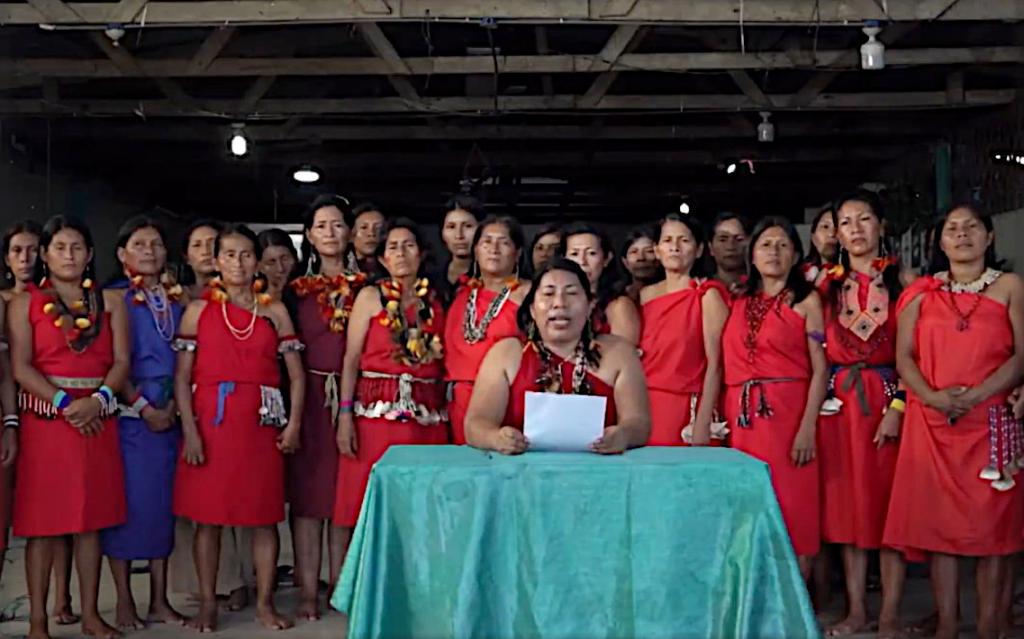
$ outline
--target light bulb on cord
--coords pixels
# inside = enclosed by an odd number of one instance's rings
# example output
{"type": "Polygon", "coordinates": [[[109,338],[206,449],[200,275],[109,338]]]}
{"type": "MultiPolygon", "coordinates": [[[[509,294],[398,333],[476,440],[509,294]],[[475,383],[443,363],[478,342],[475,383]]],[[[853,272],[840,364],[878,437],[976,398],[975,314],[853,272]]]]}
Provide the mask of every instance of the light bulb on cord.
{"type": "Polygon", "coordinates": [[[760,112],[763,121],[757,125],[757,133],[758,141],[764,143],[773,142],[775,138],[775,126],[769,119],[772,113],[765,111],[760,112]]]}
{"type": "Polygon", "coordinates": [[[737,169],[737,165],[734,163],[729,163],[726,168],[726,172],[727,174],[731,174],[735,173],[737,169]]]}
{"type": "Polygon", "coordinates": [[[867,70],[880,70],[885,68],[885,45],[875,38],[882,31],[879,21],[871,21],[866,21],[865,25],[862,29],[863,33],[868,36],[868,41],[860,47],[862,69],[867,70]]]}
{"type": "Polygon", "coordinates": [[[249,142],[247,138],[244,134],[244,124],[232,124],[233,133],[230,139],[229,146],[231,154],[237,157],[242,157],[248,154],[249,150],[249,142]]]}
{"type": "Polygon", "coordinates": [[[310,165],[303,165],[294,170],[292,177],[295,181],[304,184],[312,184],[318,182],[321,177],[320,171],[310,165]]]}
{"type": "Polygon", "coordinates": [[[683,215],[688,215],[691,210],[690,205],[685,201],[680,204],[679,209],[679,213],[683,215]]]}

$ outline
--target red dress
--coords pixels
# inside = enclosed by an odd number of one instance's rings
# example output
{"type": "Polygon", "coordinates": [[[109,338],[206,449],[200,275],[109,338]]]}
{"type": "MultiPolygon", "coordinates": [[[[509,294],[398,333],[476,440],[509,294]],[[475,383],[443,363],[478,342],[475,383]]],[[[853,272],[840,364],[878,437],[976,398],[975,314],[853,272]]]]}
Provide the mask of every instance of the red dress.
{"type": "MultiPolygon", "coordinates": [[[[200,314],[196,339],[197,345],[192,373],[193,409],[206,463],[197,466],[188,464],[181,457],[175,477],[174,514],[202,524],[249,527],[274,525],[284,519],[284,455],[277,449],[278,428],[260,423],[266,396],[279,392],[278,335],[269,318],[257,318],[252,336],[245,340],[236,339],[229,331],[222,316],[224,304],[210,300],[200,314]]],[[[226,306],[229,320],[234,327],[247,326],[252,314],[228,302],[226,306]]]]}
{"type": "MultiPolygon", "coordinates": [[[[40,407],[52,405],[49,397],[42,401],[22,390],[20,396],[21,426],[14,501],[13,522],[14,534],[23,537],[52,536],[95,531],[124,523],[126,516],[125,491],[117,422],[113,417],[105,419],[102,433],[86,437],[62,418],[43,418],[40,407]]],[[[91,344],[80,354],[70,350],[63,332],[42,309],[51,297],[32,289],[29,304],[29,320],[33,330],[33,367],[74,398],[87,397],[97,390],[113,364],[113,338],[109,314],[104,314],[100,331],[91,344]]]]}
{"type": "MultiPolygon", "coordinates": [[[[525,409],[525,393],[530,392],[540,392],[541,386],[536,382],[542,368],[540,356],[532,343],[527,343],[523,349],[519,370],[509,388],[509,400],[502,426],[509,426],[522,430],[524,425],[525,409]]],[[[591,387],[591,395],[606,397],[605,427],[614,425],[617,419],[613,388],[588,370],[585,375],[591,387]]],[[[572,394],[573,363],[552,354],[552,358],[560,364],[562,381],[561,393],[572,394]]]]}
{"type": "Polygon", "coordinates": [[[773,304],[756,335],[753,357],[745,342],[749,332],[746,309],[752,297],[744,296],[736,299],[724,329],[722,342],[725,379],[725,411],[729,426],[732,446],[767,463],[770,468],[772,481],[796,554],[800,556],[814,556],[820,548],[819,468],[816,460],[798,468],[791,460],[791,449],[805,409],[811,369],[804,318],[786,304],[773,304]],[[747,426],[741,425],[744,418],[749,420],[747,426]]]}
{"type": "Polygon", "coordinates": [[[681,436],[682,429],[690,423],[696,412],[707,368],[703,331],[702,301],[705,294],[712,289],[717,290],[724,300],[729,298],[728,290],[718,281],[699,281],[691,279],[689,287],[650,300],[642,306],[642,332],[640,342],[651,414],[651,434],[647,444],[655,446],[685,446],[681,436]]]}
{"type": "MultiPolygon", "coordinates": [[[[979,479],[979,472],[989,463],[990,419],[1006,410],[1007,392],[999,393],[982,402],[950,426],[944,415],[925,405],[914,393],[908,391],[907,408],[903,422],[902,437],[884,534],[884,544],[902,551],[927,551],[966,556],[998,556],[1024,550],[1024,500],[1019,473],[1016,486],[1004,492],[996,491],[988,480],[979,479]]],[[[914,329],[915,358],[926,383],[933,389],[978,385],[1011,357],[1015,348],[1007,307],[986,296],[972,293],[950,293],[935,277],[921,277],[900,296],[899,310],[921,295],[918,320],[914,329]],[[973,309],[966,330],[958,330],[960,315],[973,309]]]]}
{"type": "MultiPolygon", "coordinates": [[[[464,422],[472,392],[473,384],[484,356],[493,344],[505,338],[517,336],[519,332],[516,320],[519,305],[510,299],[506,301],[487,328],[483,339],[473,344],[468,343],[463,335],[464,317],[471,291],[468,286],[463,286],[458,291],[448,311],[444,335],[446,380],[452,384],[452,392],[448,408],[454,444],[466,445],[464,422]]],[[[477,310],[477,321],[481,321],[489,306],[499,293],[482,287],[478,289],[477,310]]]]}
{"type": "Polygon", "coordinates": [[[843,297],[854,290],[843,289],[838,306],[830,304],[826,306],[826,353],[832,368],[830,384],[835,397],[842,402],[840,413],[819,418],[818,451],[822,481],[822,536],[826,542],[852,545],[864,549],[880,549],[899,445],[890,442],[879,449],[873,440],[896,385],[895,361],[896,311],[880,278],[875,281],[869,276],[853,271],[843,286],[850,286],[849,278],[856,278],[858,301],[856,308],[843,302],[843,297]],[[846,326],[857,327],[850,322],[876,326],[865,341],[846,326]],[[885,319],[878,323],[865,315],[858,321],[858,311],[870,311],[879,307],[885,315],[874,314],[875,319],[885,319]]]}
{"type": "MultiPolygon", "coordinates": [[[[379,320],[387,314],[382,310],[371,320],[360,359],[360,375],[355,392],[356,459],[341,456],[338,471],[334,524],[343,527],[354,527],[358,519],[371,468],[391,445],[448,444],[448,439],[444,398],[442,362],[438,359],[422,365],[410,366],[396,360],[393,355],[396,349],[390,328],[381,325],[379,320]]],[[[443,324],[444,314],[440,304],[434,301],[434,323],[443,324]]],[[[416,305],[407,310],[407,321],[414,324],[416,305]]]]}

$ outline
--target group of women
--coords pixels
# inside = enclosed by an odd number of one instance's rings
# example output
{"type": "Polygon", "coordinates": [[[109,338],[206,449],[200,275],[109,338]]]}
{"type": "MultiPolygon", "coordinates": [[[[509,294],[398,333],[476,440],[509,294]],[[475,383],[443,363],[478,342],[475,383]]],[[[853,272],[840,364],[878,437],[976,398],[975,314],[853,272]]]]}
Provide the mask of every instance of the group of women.
{"type": "Polygon", "coordinates": [[[994,262],[992,221],[970,204],[951,208],[936,225],[935,274],[916,277],[888,253],[881,205],[869,192],[843,198],[813,223],[813,250],[805,259],[795,228],[783,218],[764,217],[751,232],[736,214],[720,214],[707,237],[698,219],[672,214],[631,234],[617,251],[603,230],[588,224],[543,227],[528,245],[515,218],[484,214],[480,202],[463,195],[450,201],[440,229],[448,260],[433,270],[428,239],[414,222],[331,196],[319,196],[305,211],[301,252],[276,228],[256,235],[245,226],[201,219],[188,229],[181,254],[185,269],[171,277],[166,237],[158,221],[144,216],[127,222],[117,240],[118,277],[102,288],[96,280],[93,243],[88,228],[68,218],[16,225],[4,237],[9,365],[4,357],[2,463],[16,466],[13,534],[26,537],[32,637],[48,637],[47,598],[51,572],[57,584],[56,622],[73,623],[66,585],[72,548],[81,585],[81,623],[85,635],[116,637],[96,609],[101,557],[106,554],[118,590],[117,627],[141,628],[129,581],[132,560],[150,562],[150,622],[185,623],[202,632],[216,629],[220,594],[236,598],[254,573],[257,618],[266,628],[285,629],[293,622],[274,607],[280,522],[291,520],[300,619],[319,618],[322,550],[326,538],[329,586],[335,584],[372,466],[392,444],[465,444],[515,455],[530,448],[523,432],[525,392],[592,394],[608,397],[604,433],[591,447],[602,455],[640,446],[729,445],[766,461],[797,558],[806,576],[823,542],[842,545],[849,613],[829,634],[860,633],[870,624],[865,598],[868,551],[880,550],[883,593],[878,633],[896,635],[906,561],[930,558],[937,610],[936,636],[955,637],[958,620],[957,556],[978,557],[979,637],[997,637],[1009,624],[1013,555],[1024,549],[1024,495],[1012,476],[1024,461],[1020,387],[1024,366],[1024,283],[994,262]],[[199,612],[187,621],[167,602],[168,573],[189,573],[199,612]]]}

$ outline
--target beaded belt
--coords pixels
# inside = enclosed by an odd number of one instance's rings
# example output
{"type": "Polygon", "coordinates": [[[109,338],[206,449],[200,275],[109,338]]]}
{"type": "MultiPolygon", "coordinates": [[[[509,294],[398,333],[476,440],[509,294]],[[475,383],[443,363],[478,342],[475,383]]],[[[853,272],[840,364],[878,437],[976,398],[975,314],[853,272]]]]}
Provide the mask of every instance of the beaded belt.
{"type": "Polygon", "coordinates": [[[310,374],[324,378],[324,391],[325,399],[323,407],[330,409],[331,413],[332,424],[337,423],[339,414],[340,402],[340,390],[339,386],[340,378],[340,373],[333,371],[321,371],[313,369],[306,369],[310,374]]]}
{"type": "Polygon", "coordinates": [[[359,416],[374,418],[383,418],[396,421],[402,421],[413,420],[425,425],[437,424],[447,420],[447,413],[446,409],[436,410],[415,402],[412,396],[412,387],[413,383],[424,384],[438,384],[440,380],[434,379],[419,378],[407,373],[397,375],[381,373],[372,371],[362,371],[361,376],[368,379],[385,379],[398,380],[398,391],[397,398],[393,401],[376,400],[367,405],[357,400],[354,406],[354,413],[359,416]]]}
{"type": "Polygon", "coordinates": [[[991,482],[991,486],[997,491],[1005,492],[1017,485],[1013,477],[1024,464],[1024,437],[1021,420],[1014,418],[1011,410],[1007,405],[989,406],[988,413],[989,445],[989,463],[979,472],[979,478],[991,482]]]}
{"type": "MultiPolygon", "coordinates": [[[[55,420],[62,416],[51,400],[44,400],[22,389],[18,395],[19,409],[23,412],[29,412],[44,419],[55,420]]],[[[80,378],[56,376],[47,376],[48,381],[60,390],[81,390],[96,391],[103,383],[103,378],[80,378]]]]}
{"type": "Polygon", "coordinates": [[[848,392],[852,388],[854,389],[858,404],[864,416],[869,416],[871,412],[867,399],[862,373],[864,369],[876,371],[882,379],[883,386],[887,399],[891,401],[897,390],[897,375],[895,369],[891,366],[885,365],[871,366],[861,361],[851,365],[832,365],[829,379],[826,401],[831,400],[836,406],[835,413],[841,408],[842,403],[834,397],[835,389],[835,379],[840,371],[845,370],[850,371],[840,387],[843,392],[848,392]]]}
{"type": "MultiPolygon", "coordinates": [[[[746,381],[742,384],[740,400],[740,413],[737,425],[742,428],[750,428],[751,424],[750,409],[750,397],[752,390],[756,387],[762,387],[767,384],[784,382],[797,381],[799,378],[791,377],[781,377],[777,378],[758,378],[746,381]]],[[[759,417],[771,417],[773,412],[768,402],[767,397],[763,388],[761,388],[756,414],[759,417]]]]}

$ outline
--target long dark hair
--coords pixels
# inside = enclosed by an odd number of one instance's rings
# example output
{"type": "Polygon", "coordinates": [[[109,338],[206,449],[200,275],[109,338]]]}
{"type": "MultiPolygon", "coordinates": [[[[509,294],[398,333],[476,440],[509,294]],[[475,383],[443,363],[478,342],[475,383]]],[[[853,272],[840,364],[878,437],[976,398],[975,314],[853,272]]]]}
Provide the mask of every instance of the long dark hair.
{"type": "Polygon", "coordinates": [[[462,210],[471,214],[478,222],[485,217],[485,208],[481,200],[473,196],[466,194],[458,194],[447,200],[445,210],[446,214],[454,210],[462,210]]]}
{"type": "Polygon", "coordinates": [[[178,276],[178,281],[184,286],[191,286],[197,283],[197,277],[194,271],[188,263],[188,251],[192,235],[196,230],[206,227],[213,229],[220,234],[224,226],[223,222],[210,218],[201,218],[194,221],[187,227],[182,241],[180,253],[180,262],[178,276]]]}
{"type": "MultiPolygon", "coordinates": [[[[545,275],[553,271],[562,271],[570,273],[576,277],[588,300],[593,302],[594,296],[591,290],[589,280],[579,264],[566,258],[555,255],[534,274],[530,288],[517,312],[516,318],[519,331],[533,344],[541,358],[542,364],[540,377],[538,381],[542,387],[548,385],[540,380],[549,379],[552,375],[554,366],[550,351],[543,345],[531,313],[531,307],[535,300],[541,281],[545,275]]],[[[600,352],[596,347],[595,336],[588,318],[580,339],[588,365],[595,369],[600,365],[600,352]]],[[[584,394],[589,394],[589,384],[585,384],[584,394]]]]}
{"type": "Polygon", "coordinates": [[[79,220],[68,216],[58,215],[49,219],[43,227],[40,236],[39,253],[37,258],[33,281],[38,286],[47,275],[47,270],[42,256],[49,246],[56,234],[63,230],[72,230],[81,235],[87,248],[92,253],[86,265],[82,279],[90,279],[98,284],[95,263],[95,245],[89,228],[79,220]]]}
{"type": "Polygon", "coordinates": [[[813,219],[810,225],[810,230],[811,240],[809,250],[804,261],[815,266],[820,267],[824,264],[824,259],[813,241],[813,237],[817,230],[818,226],[823,218],[827,215],[833,218],[833,222],[835,223],[836,212],[827,207],[819,211],[813,219]]]}
{"type": "Polygon", "coordinates": [[[163,226],[158,222],[156,218],[146,214],[142,214],[131,218],[124,223],[120,228],[118,232],[115,248],[115,262],[121,264],[121,272],[114,275],[109,279],[111,283],[125,279],[124,264],[117,256],[117,249],[121,249],[126,248],[132,236],[138,231],[147,228],[153,228],[158,234],[166,249],[167,246],[167,237],[163,226]]]}
{"type": "Polygon", "coordinates": [[[706,261],[702,257],[708,255],[706,234],[702,224],[694,217],[677,213],[668,213],[657,223],[657,236],[653,238],[655,243],[659,243],[662,229],[667,222],[676,222],[681,223],[687,227],[693,237],[698,251],[703,249],[701,256],[697,256],[690,270],[689,276],[693,278],[706,276],[706,261]]]}
{"type": "MultiPolygon", "coordinates": [[[[839,212],[842,206],[849,202],[857,202],[867,205],[879,223],[881,232],[878,249],[880,258],[890,254],[888,239],[884,233],[885,221],[883,204],[876,194],[865,190],[858,190],[836,200],[832,210],[833,219],[838,237],[839,219],[839,212]]],[[[894,262],[886,267],[882,273],[882,280],[887,290],[890,301],[896,301],[902,292],[903,286],[900,277],[901,268],[898,262],[894,262]]],[[[843,284],[842,280],[834,280],[829,284],[828,295],[830,304],[838,305],[843,284]]],[[[849,255],[840,243],[838,247],[838,261],[846,273],[850,271],[849,255]]]]}
{"type": "Polygon", "coordinates": [[[745,288],[741,294],[745,296],[753,295],[760,291],[762,284],[762,278],[760,273],[754,265],[753,255],[756,244],[760,237],[769,229],[777,227],[784,231],[793,245],[796,255],[787,277],[785,287],[793,293],[792,306],[804,300],[813,290],[812,283],[807,282],[799,266],[803,253],[802,243],[794,226],[785,218],[777,216],[769,216],[760,220],[753,230],[747,248],[747,280],[745,288]]]}
{"type": "Polygon", "coordinates": [[[13,272],[7,264],[6,259],[10,251],[11,245],[15,236],[21,234],[30,234],[35,235],[38,240],[41,236],[42,232],[42,228],[37,222],[30,220],[23,220],[15,224],[7,229],[3,236],[2,243],[2,259],[0,259],[0,269],[2,269],[2,278],[0,278],[0,288],[12,288],[16,285],[13,272]]]}
{"type": "MultiPolygon", "coordinates": [[[[399,229],[406,229],[414,236],[421,255],[421,261],[416,277],[424,277],[425,273],[429,272],[429,264],[431,257],[429,245],[424,232],[414,221],[406,217],[397,217],[388,221],[384,229],[376,251],[377,260],[380,265],[380,273],[372,280],[379,281],[390,277],[381,261],[386,249],[387,239],[390,233],[399,229]]],[[[437,283],[431,283],[431,288],[435,293],[437,290],[437,283]]]]}
{"type": "MultiPolygon", "coordinates": [[[[932,255],[929,270],[931,274],[949,270],[950,266],[949,258],[942,249],[941,244],[942,230],[950,215],[956,210],[963,209],[968,211],[981,222],[987,232],[994,232],[994,224],[991,216],[975,202],[965,201],[953,205],[935,222],[932,255]]],[[[986,268],[1004,269],[1005,265],[1004,261],[997,258],[994,241],[986,248],[984,263],[986,268]]]]}
{"type": "Polygon", "coordinates": [[[505,226],[514,245],[520,254],[515,264],[515,272],[525,277],[526,269],[526,258],[524,249],[525,237],[522,227],[516,219],[508,215],[488,215],[483,221],[479,223],[474,233],[471,246],[471,254],[468,272],[471,277],[480,277],[479,268],[476,260],[475,251],[484,231],[488,226],[497,225],[505,226]]]}
{"type": "Polygon", "coordinates": [[[597,283],[596,298],[597,308],[603,311],[611,301],[624,295],[629,284],[629,279],[625,274],[621,262],[617,258],[614,248],[607,233],[585,222],[571,224],[565,229],[558,252],[562,257],[566,257],[568,239],[573,236],[590,234],[598,238],[602,250],[608,259],[608,264],[604,267],[597,283]]]}
{"type": "Polygon", "coordinates": [[[303,228],[304,232],[301,247],[302,259],[297,262],[293,277],[303,275],[309,272],[319,275],[322,261],[319,254],[305,234],[312,229],[315,219],[316,213],[321,209],[328,207],[337,207],[342,214],[343,221],[349,229],[350,237],[342,257],[343,261],[351,246],[351,233],[354,223],[348,200],[341,196],[334,194],[323,194],[316,197],[306,208],[303,215],[303,228]]]}

